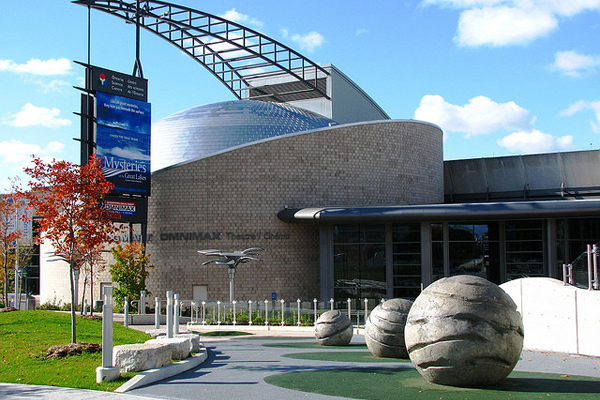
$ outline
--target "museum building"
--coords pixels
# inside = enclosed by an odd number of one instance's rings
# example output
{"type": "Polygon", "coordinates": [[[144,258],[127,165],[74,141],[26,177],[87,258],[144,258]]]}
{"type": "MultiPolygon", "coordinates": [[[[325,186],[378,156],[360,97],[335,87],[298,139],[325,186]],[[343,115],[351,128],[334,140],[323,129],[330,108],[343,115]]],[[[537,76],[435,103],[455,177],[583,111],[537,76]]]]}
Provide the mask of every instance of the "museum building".
{"type": "Polygon", "coordinates": [[[153,294],[175,289],[184,298],[220,300],[228,299],[229,281],[226,268],[212,264],[201,266],[208,259],[196,252],[203,249],[240,250],[251,247],[265,248],[260,261],[241,265],[236,272],[236,299],[271,299],[274,293],[281,299],[414,298],[426,286],[440,277],[461,274],[476,274],[497,283],[525,276],[562,277],[562,264],[573,260],[600,238],[600,178],[595,171],[600,159],[600,151],[589,151],[444,161],[442,129],[432,124],[413,120],[391,120],[360,88],[333,66],[326,67],[330,73],[324,83],[330,97],[277,103],[252,100],[238,100],[195,107],[175,114],[154,124],[152,144],[152,196],[149,201],[148,249],[156,266],[147,283],[153,294]],[[338,97],[346,106],[336,107],[338,97]]]}
{"type": "MultiPolygon", "coordinates": [[[[562,264],[574,262],[590,244],[600,241],[600,154],[599,150],[443,161],[443,130],[429,122],[391,119],[375,101],[334,65],[317,65],[281,43],[234,22],[196,10],[164,2],[151,2],[154,7],[131,10],[125,2],[77,1],[84,5],[110,14],[158,35],[198,62],[231,90],[237,100],[191,107],[152,124],[151,154],[152,172],[147,225],[145,237],[154,268],[146,282],[151,295],[163,297],[168,289],[180,294],[182,299],[221,301],[229,299],[229,276],[224,265],[202,264],[209,259],[197,251],[215,249],[230,251],[261,247],[260,260],[238,266],[235,281],[236,300],[301,299],[415,298],[423,288],[445,275],[476,274],[497,283],[527,276],[562,277],[562,264]]],[[[68,275],[43,257],[40,263],[40,302],[69,299],[68,275]]],[[[96,282],[112,284],[106,271],[96,282]]],[[[576,281],[583,274],[576,265],[576,281]]]]}

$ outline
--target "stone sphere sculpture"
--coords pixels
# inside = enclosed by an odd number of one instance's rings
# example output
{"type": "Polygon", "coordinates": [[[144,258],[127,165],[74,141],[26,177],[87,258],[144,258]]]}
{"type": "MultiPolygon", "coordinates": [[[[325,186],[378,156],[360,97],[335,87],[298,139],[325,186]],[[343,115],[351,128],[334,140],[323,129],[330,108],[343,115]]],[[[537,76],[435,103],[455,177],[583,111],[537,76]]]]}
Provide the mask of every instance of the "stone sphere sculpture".
{"type": "Polygon", "coordinates": [[[366,322],[364,335],[366,344],[372,355],[376,357],[395,358],[408,358],[408,353],[406,349],[404,332],[407,318],[412,302],[406,299],[396,298],[384,302],[375,307],[370,313],[366,322]]]}
{"type": "Polygon", "coordinates": [[[429,382],[446,385],[468,387],[491,385],[501,382],[511,372],[519,359],[523,345],[523,325],[522,318],[510,296],[498,286],[480,277],[465,275],[439,279],[424,290],[416,299],[409,313],[405,330],[406,346],[411,360],[420,374],[429,382]]]}
{"type": "Polygon", "coordinates": [[[329,310],[320,315],[315,324],[315,336],[319,345],[332,346],[345,346],[349,344],[353,335],[353,327],[350,318],[345,314],[337,310],[329,310]]]}

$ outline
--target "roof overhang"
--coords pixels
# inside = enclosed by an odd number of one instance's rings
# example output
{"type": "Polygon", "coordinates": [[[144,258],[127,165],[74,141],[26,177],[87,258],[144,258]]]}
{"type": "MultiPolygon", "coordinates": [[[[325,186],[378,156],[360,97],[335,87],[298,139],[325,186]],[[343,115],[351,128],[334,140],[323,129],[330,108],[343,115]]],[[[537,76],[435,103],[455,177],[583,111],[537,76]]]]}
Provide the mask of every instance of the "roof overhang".
{"type": "Polygon", "coordinates": [[[284,209],[278,213],[278,218],[284,222],[293,223],[315,223],[319,224],[336,223],[405,222],[490,220],[568,217],[581,217],[596,214],[600,215],[600,200],[565,200],[480,203],[438,204],[395,206],[341,207],[304,208],[300,209],[284,209]]]}

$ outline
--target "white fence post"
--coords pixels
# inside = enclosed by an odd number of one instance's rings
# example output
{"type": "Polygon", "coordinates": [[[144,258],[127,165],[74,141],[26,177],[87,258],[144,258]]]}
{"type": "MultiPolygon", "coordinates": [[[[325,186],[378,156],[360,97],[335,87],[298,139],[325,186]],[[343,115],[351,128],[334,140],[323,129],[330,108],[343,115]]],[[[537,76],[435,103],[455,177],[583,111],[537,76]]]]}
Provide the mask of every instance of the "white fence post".
{"type": "Polygon", "coordinates": [[[297,313],[298,317],[297,324],[299,326],[301,326],[301,300],[299,299],[297,299],[297,313]]]}
{"type": "Polygon", "coordinates": [[[114,381],[120,377],[119,367],[113,367],[113,306],[113,289],[110,285],[103,288],[104,300],[102,310],[102,366],[96,369],[96,379],[97,383],[108,382],[114,381]]]}
{"type": "Polygon", "coordinates": [[[248,301],[249,307],[249,324],[251,327],[252,323],[252,301],[250,300],[248,301]]]}
{"type": "Polygon", "coordinates": [[[232,301],[233,309],[233,325],[235,326],[237,322],[236,321],[236,303],[238,303],[234,300],[232,301]]]}
{"type": "Polygon", "coordinates": [[[166,329],[167,327],[166,334],[167,338],[172,338],[173,336],[173,291],[167,291],[166,294],[167,298],[166,315],[166,329]]]}
{"type": "Polygon", "coordinates": [[[281,306],[281,326],[284,326],[284,302],[286,302],[282,299],[280,300],[281,306]]]}
{"type": "Polygon", "coordinates": [[[268,300],[265,299],[264,304],[265,302],[265,326],[268,326],[268,300]]]}
{"type": "Polygon", "coordinates": [[[181,303],[180,302],[180,296],[178,293],[174,295],[174,334],[177,335],[179,334],[180,314],[181,303]]]}
{"type": "Polygon", "coordinates": [[[314,325],[316,325],[317,319],[317,302],[318,302],[316,298],[313,299],[314,309],[314,325]]]}
{"type": "Polygon", "coordinates": [[[125,296],[124,299],[124,327],[128,327],[129,325],[129,300],[128,296],[125,296]]]}
{"type": "Polygon", "coordinates": [[[146,292],[147,291],[143,290],[141,291],[140,292],[140,300],[138,306],[138,314],[145,314],[146,312],[146,292]]]}
{"type": "Polygon", "coordinates": [[[217,306],[218,314],[217,325],[220,325],[221,323],[221,311],[220,304],[221,306],[221,301],[217,301],[217,306]]]}

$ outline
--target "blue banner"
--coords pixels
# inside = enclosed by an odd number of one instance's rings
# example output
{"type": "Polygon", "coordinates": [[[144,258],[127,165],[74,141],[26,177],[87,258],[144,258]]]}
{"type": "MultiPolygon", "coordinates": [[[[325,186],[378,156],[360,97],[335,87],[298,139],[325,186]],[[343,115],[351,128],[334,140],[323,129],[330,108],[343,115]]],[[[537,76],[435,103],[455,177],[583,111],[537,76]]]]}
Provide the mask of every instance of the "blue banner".
{"type": "Polygon", "coordinates": [[[151,177],[150,156],[151,104],[119,96],[96,92],[96,99],[96,153],[102,159],[103,171],[106,178],[115,185],[112,194],[135,194],[145,196],[150,196],[150,181],[151,177]]]}

